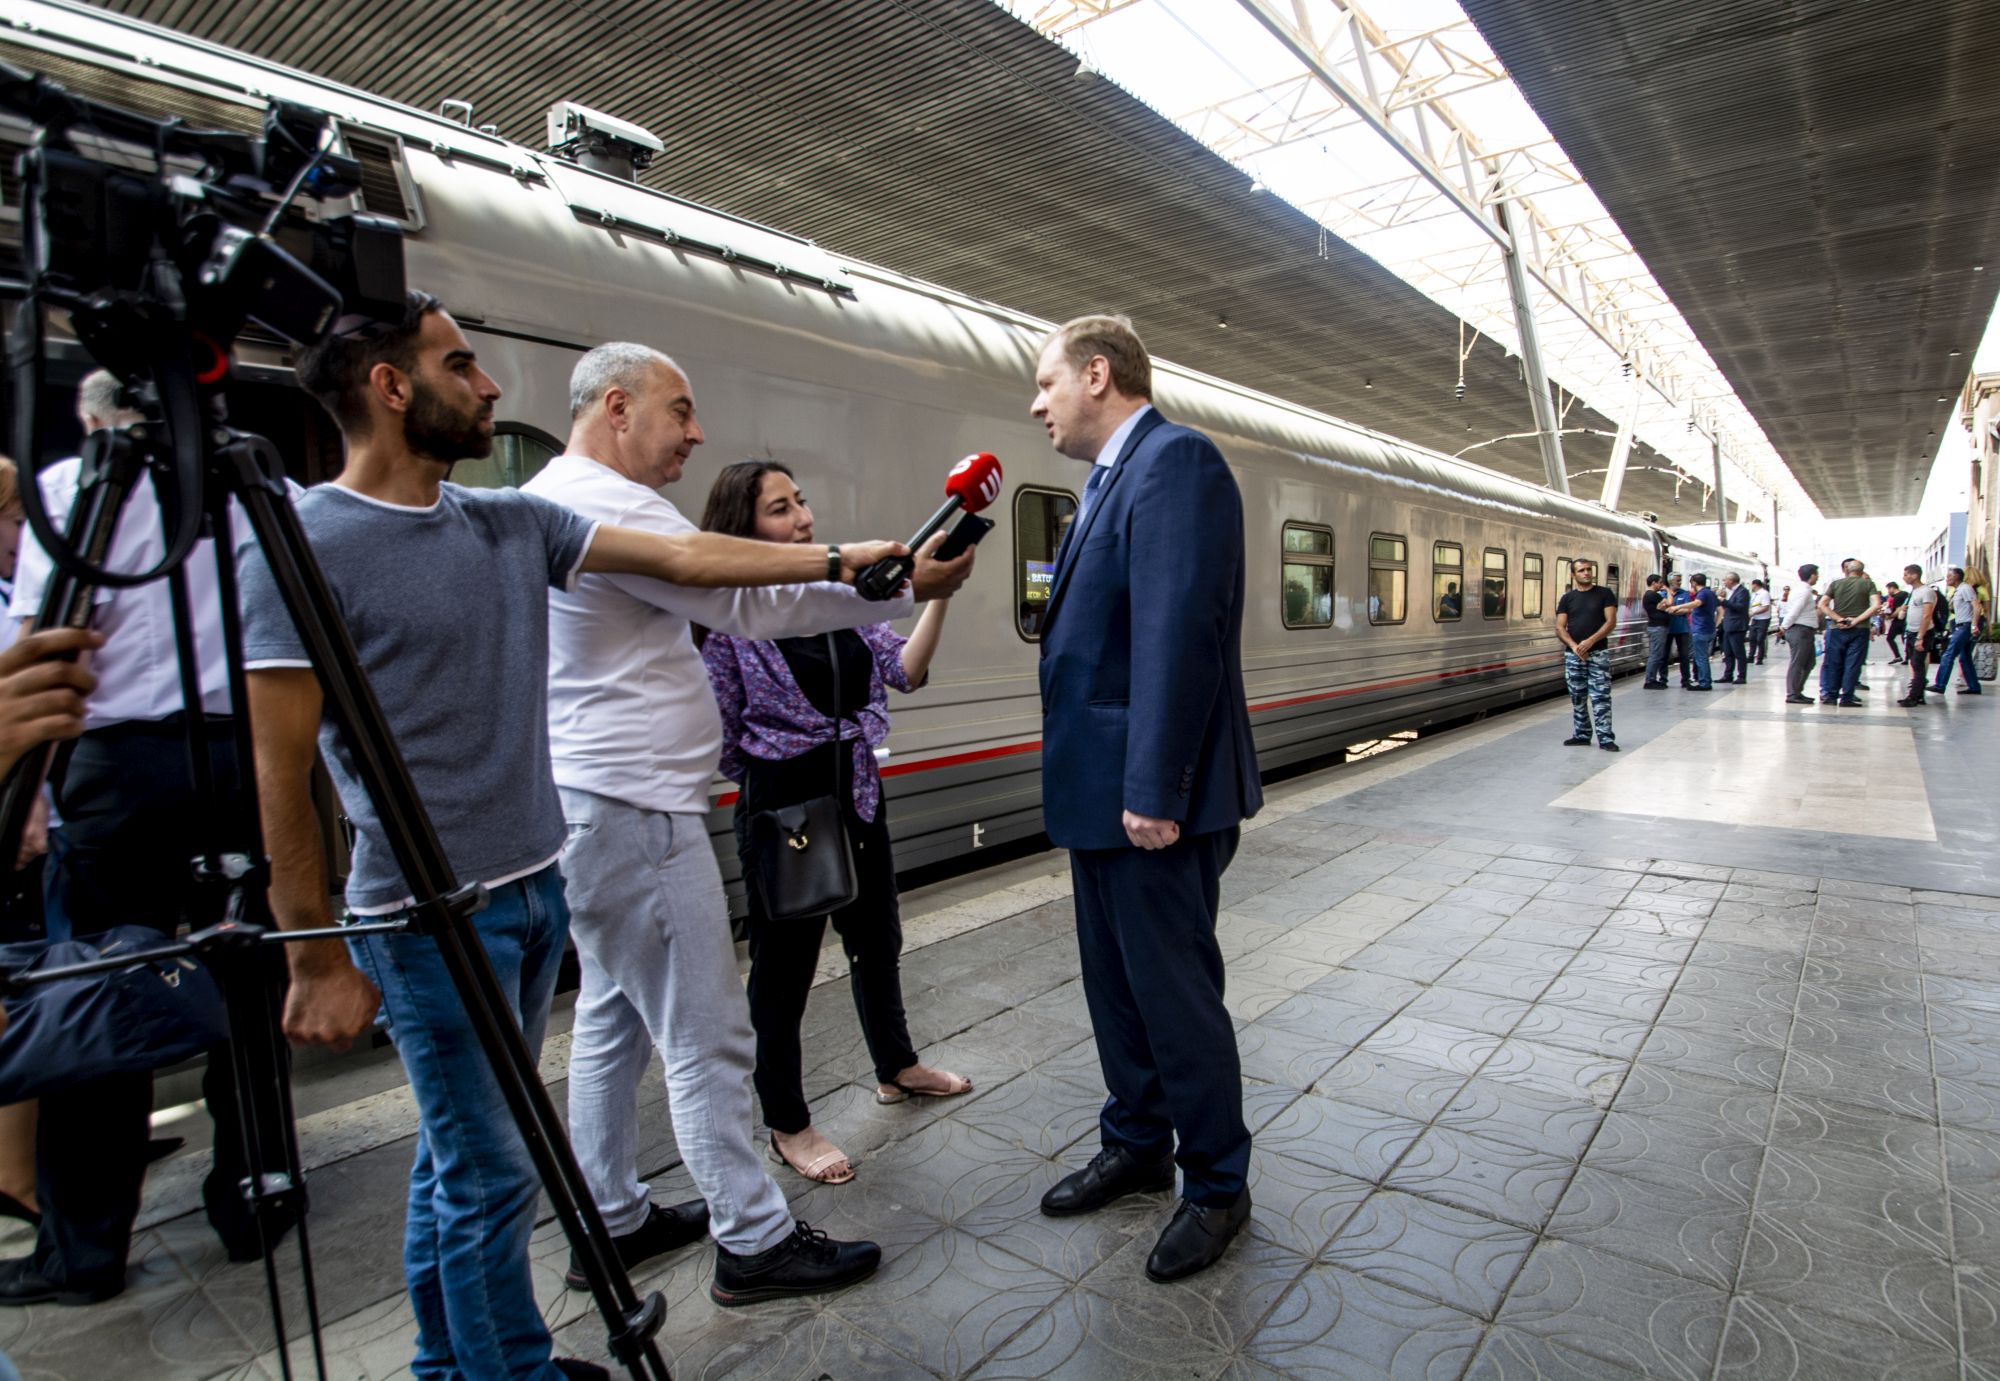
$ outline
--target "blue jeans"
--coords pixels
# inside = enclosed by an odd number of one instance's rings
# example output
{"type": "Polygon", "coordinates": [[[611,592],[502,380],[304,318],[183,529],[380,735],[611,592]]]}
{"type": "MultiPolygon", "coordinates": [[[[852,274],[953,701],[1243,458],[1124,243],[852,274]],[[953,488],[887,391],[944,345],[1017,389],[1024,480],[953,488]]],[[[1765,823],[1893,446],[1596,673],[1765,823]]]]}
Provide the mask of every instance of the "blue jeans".
{"type": "Polygon", "coordinates": [[[1972,629],[1969,624],[1960,624],[1952,630],[1932,683],[1932,689],[1941,693],[1947,685],[1955,660],[1960,667],[1964,683],[1963,691],[1980,692],[1980,683],[1975,670],[1971,653],[1972,629]]]}
{"type": "Polygon", "coordinates": [[[1670,643],[1669,629],[1663,626],[1649,626],[1647,630],[1648,652],[1643,681],[1649,685],[1665,685],[1665,673],[1670,643]]]}
{"type": "Polygon", "coordinates": [[[1692,661],[1695,685],[1705,689],[1712,686],[1710,658],[1715,639],[1714,630],[1704,632],[1693,632],[1692,637],[1692,661]]]}
{"type": "MultiPolygon", "coordinates": [[[[420,1123],[408,1200],[403,1262],[419,1333],[412,1373],[425,1381],[511,1378],[515,1381],[562,1381],[551,1361],[551,1338],[535,1299],[528,1249],[541,1185],[433,938],[416,935],[377,935],[349,941],[356,963],[380,988],[389,1028],[419,1107],[420,1123]]],[[[497,889],[473,923],[531,1050],[539,1050],[569,931],[562,876],[554,865],[497,889]]]]}
{"type": "Polygon", "coordinates": [[[1834,696],[1841,700],[1855,700],[1869,641],[1869,630],[1865,627],[1829,628],[1826,634],[1826,656],[1827,668],[1822,679],[1822,699],[1834,696]]]}

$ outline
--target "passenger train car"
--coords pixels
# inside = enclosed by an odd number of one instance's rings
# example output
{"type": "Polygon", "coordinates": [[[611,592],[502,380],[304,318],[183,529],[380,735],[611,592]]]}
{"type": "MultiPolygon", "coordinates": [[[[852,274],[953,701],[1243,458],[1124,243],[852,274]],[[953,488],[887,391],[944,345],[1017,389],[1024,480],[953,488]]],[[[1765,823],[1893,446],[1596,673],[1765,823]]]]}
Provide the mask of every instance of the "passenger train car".
{"type": "MultiPolygon", "coordinates": [[[[955,602],[929,687],[895,704],[885,769],[901,866],[935,862],[1040,831],[1037,629],[1053,563],[1085,470],[1054,453],[1028,411],[1036,352],[1048,325],[443,119],[171,33],[55,0],[17,0],[0,20],[0,61],[45,72],[81,92],[151,114],[179,113],[198,126],[256,129],[267,98],[286,97],[333,113],[346,149],[368,169],[362,207],[405,225],[409,283],[439,294],[471,336],[484,366],[505,388],[494,457],[459,467],[466,484],[520,484],[556,451],[567,428],[566,380],[581,350],[610,339],[640,340],[673,354],[692,379],[708,439],[671,497],[695,514],[718,467],[745,456],[780,458],[797,472],[828,538],[904,535],[935,505],[946,468],[966,452],[1000,455],[1008,484],[973,578],[955,602]]],[[[1625,603],[1613,652],[1621,671],[1638,666],[1645,644],[1638,600],[1646,571],[1667,568],[1762,575],[1754,558],[1673,538],[1645,521],[1430,452],[1250,389],[1161,363],[1156,400],[1166,415],[1210,434],[1234,467],[1245,501],[1250,571],[1242,657],[1260,757],[1268,769],[1324,755],[1359,740],[1515,704],[1561,687],[1553,615],[1575,559],[1590,556],[1625,603]]],[[[282,347],[247,343],[239,354],[240,404],[311,482],[337,469],[337,438],[312,402],[290,388],[282,347]]],[[[728,783],[716,783],[715,833],[727,835],[728,783]]],[[[7,160],[27,131],[0,124],[7,160]]]]}

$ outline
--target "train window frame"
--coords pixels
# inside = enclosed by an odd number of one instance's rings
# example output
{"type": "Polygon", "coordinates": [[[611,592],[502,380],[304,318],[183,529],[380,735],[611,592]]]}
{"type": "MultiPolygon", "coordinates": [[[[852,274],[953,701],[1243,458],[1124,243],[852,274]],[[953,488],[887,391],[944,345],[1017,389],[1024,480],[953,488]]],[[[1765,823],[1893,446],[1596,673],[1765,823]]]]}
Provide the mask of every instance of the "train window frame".
{"type": "Polygon", "coordinates": [[[1282,625],[1287,629],[1314,629],[1331,627],[1334,621],[1333,602],[1336,586],[1336,543],[1333,531],[1329,526],[1297,520],[1285,520],[1281,525],[1280,555],[1280,612],[1282,625]],[[1291,619],[1286,602],[1291,570],[1294,566],[1305,571],[1325,570],[1326,614],[1324,618],[1291,619]],[[1294,550],[1287,545],[1287,537],[1295,531],[1325,537],[1325,552],[1294,550]]]}
{"type": "Polygon", "coordinates": [[[1022,539],[1029,526],[1022,521],[1022,503],[1029,499],[1048,499],[1068,502],[1068,516],[1061,521],[1053,542],[1048,562],[1051,579],[1050,593],[1053,593],[1053,574],[1056,556],[1060,554],[1063,542],[1079,508],[1079,495],[1074,491],[1056,486],[1024,484],[1016,487],[1012,508],[1013,591],[1014,597],[1010,619],[1017,637],[1028,644],[1039,644],[1042,636],[1039,624],[1032,634],[1023,625],[1023,612],[1027,605],[1027,560],[1022,549],[1022,539]]]}
{"type": "MultiPolygon", "coordinates": [[[[1368,618],[1371,625],[1398,625],[1407,622],[1408,588],[1408,538],[1405,534],[1376,531],[1370,533],[1368,553],[1368,618]],[[1377,616],[1380,605],[1376,598],[1375,579],[1378,572],[1402,575],[1402,587],[1398,613],[1393,617],[1377,616]],[[1377,557],[1375,547],[1378,541],[1393,542],[1401,549],[1402,555],[1397,558],[1377,557]]],[[[1392,591],[1396,583],[1391,580],[1392,591]]]]}
{"type": "Polygon", "coordinates": [[[1520,603],[1521,616],[1525,619],[1535,620],[1543,617],[1545,568],[1543,555],[1538,552],[1525,552],[1523,556],[1522,573],[1522,599],[1520,603]],[[1534,595],[1533,608],[1529,607],[1528,595],[1531,588],[1534,595]],[[1529,569],[1532,562],[1532,575],[1529,569]]]}
{"type": "Polygon", "coordinates": [[[1575,558],[1559,555],[1555,559],[1555,567],[1559,588],[1556,599],[1559,602],[1563,593],[1567,593],[1574,585],[1574,573],[1575,558]]]}
{"type": "Polygon", "coordinates": [[[1482,618],[1490,620],[1504,620],[1508,617],[1509,553],[1502,547],[1485,547],[1482,552],[1481,574],[1482,578],[1482,618]],[[1488,612],[1488,583],[1492,569],[1490,558],[1499,556],[1499,613],[1488,612]]]}
{"type": "MultiPolygon", "coordinates": [[[[499,485],[473,484],[466,486],[474,488],[518,488],[546,468],[547,464],[566,450],[566,444],[550,433],[529,423],[517,421],[502,421],[495,424],[493,436],[494,445],[488,456],[477,459],[495,466],[496,473],[508,468],[502,457],[506,448],[503,444],[511,438],[523,440],[547,452],[538,463],[515,478],[499,475],[502,481],[499,485]]],[[[462,460],[454,466],[450,476],[454,482],[465,484],[456,466],[468,463],[462,460]]]]}
{"type": "Polygon", "coordinates": [[[1433,586],[1431,604],[1434,623],[1457,622],[1462,620],[1466,594],[1464,572],[1464,546],[1462,542],[1438,540],[1433,542],[1433,586]],[[1440,582],[1456,575],[1458,605],[1456,611],[1448,616],[1441,612],[1440,582]],[[1458,554],[1455,564],[1441,559],[1441,553],[1448,549],[1458,554]]]}

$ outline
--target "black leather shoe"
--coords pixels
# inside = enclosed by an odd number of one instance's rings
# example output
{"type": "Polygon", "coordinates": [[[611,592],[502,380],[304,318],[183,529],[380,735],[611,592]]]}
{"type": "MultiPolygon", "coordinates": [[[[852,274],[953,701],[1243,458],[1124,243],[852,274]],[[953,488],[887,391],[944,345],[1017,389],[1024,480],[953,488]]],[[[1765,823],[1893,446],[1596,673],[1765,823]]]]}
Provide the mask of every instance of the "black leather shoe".
{"type": "Polygon", "coordinates": [[[1912,707],[1928,703],[1925,697],[1919,696],[1917,697],[1907,697],[1899,699],[1896,704],[1902,707],[1912,707]]]}
{"type": "Polygon", "coordinates": [[[839,1241],[799,1221],[792,1235],[776,1246],[756,1254],[738,1255],[718,1246],[715,1271],[709,1292],[716,1305],[734,1307],[772,1298],[828,1292],[848,1286],[872,1275],[880,1264],[881,1250],[876,1243],[865,1241],[839,1241]]]}
{"type": "Polygon", "coordinates": [[[1129,1194],[1171,1191],[1174,1185],[1174,1166],[1170,1154],[1148,1163],[1122,1147],[1103,1147],[1086,1167],[1065,1177],[1043,1195],[1040,1208],[1045,1216],[1061,1217],[1093,1212],[1129,1194]]]}
{"type": "Polygon", "coordinates": [[[68,1306],[95,1304],[118,1296],[125,1288],[123,1277],[93,1286],[59,1285],[48,1280],[33,1268],[31,1256],[0,1261],[0,1307],[33,1305],[52,1302],[68,1306]]]}
{"type": "Polygon", "coordinates": [[[569,1381],[610,1381],[610,1372],[603,1366],[576,1358],[552,1358],[552,1365],[569,1381]]]}
{"type": "Polygon", "coordinates": [[[1615,740],[1603,740],[1598,745],[1600,749],[1604,751],[1615,752],[1621,751],[1619,746],[1615,740]]]}
{"type": "Polygon", "coordinates": [[[1589,746],[1592,740],[1587,736],[1574,736],[1564,740],[1563,746],[1589,746]]]}
{"type": "Polygon", "coordinates": [[[1837,702],[1838,706],[1845,708],[1859,708],[1865,706],[1865,702],[1858,698],[1844,698],[1837,702]]]}
{"type": "MultiPolygon", "coordinates": [[[[616,1235],[612,1239],[622,1263],[628,1270],[646,1260],[701,1240],[709,1230],[709,1211],[705,1200],[697,1199],[668,1207],[653,1203],[644,1222],[630,1233],[616,1235]]],[[[573,1250],[565,1277],[565,1284],[572,1290],[587,1290],[590,1282],[573,1250]]]]}
{"type": "Polygon", "coordinates": [[[1184,1199],[1148,1257],[1145,1270],[1150,1279],[1163,1283],[1182,1279],[1204,1270],[1218,1261],[1251,1214],[1251,1198],[1247,1188],[1228,1205],[1200,1206],[1184,1199]]]}
{"type": "Polygon", "coordinates": [[[1815,703],[1812,697],[1802,695],[1792,696],[1788,695],[1784,703],[1791,704],[1811,704],[1815,703]]]}

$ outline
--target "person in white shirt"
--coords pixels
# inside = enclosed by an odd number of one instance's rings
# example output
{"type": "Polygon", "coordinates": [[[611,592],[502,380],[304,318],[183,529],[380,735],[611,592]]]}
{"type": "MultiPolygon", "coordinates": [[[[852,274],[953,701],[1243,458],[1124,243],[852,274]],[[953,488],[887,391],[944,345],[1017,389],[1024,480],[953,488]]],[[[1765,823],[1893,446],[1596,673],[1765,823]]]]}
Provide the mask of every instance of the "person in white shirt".
{"type": "MultiPolygon", "coordinates": [[[[84,734],[57,758],[49,779],[56,815],[44,877],[45,918],[50,938],[82,938],[116,925],[140,924],[172,935],[179,925],[213,923],[189,863],[208,843],[188,764],[188,732],[168,586],[161,580],[129,589],[96,588],[92,624],[105,640],[90,661],[99,685],[85,706],[84,734]]],[[[36,1135],[41,1219],[34,1255],[0,1263],[0,1305],[105,1299],[123,1290],[127,1252],[149,1148],[151,1076],[141,1072],[94,1079],[43,1098],[36,1135]]],[[[235,763],[213,541],[203,538],[185,562],[204,723],[196,727],[220,782],[233,779],[235,763]]],[[[233,1260],[261,1256],[257,1233],[240,1192],[242,1139],[228,1046],[210,1052],[203,1090],[215,1128],[215,1163],[203,1186],[208,1217],[233,1260]]],[[[158,563],[166,540],[153,484],[143,481],[126,501],[104,564],[116,572],[141,572],[158,563]]],[[[128,427],[142,420],[110,372],[98,369],[79,385],[78,415],[85,433],[128,427]]],[[[9,613],[22,625],[37,614],[52,576],[52,560],[30,529],[21,534],[9,613]]],[[[81,459],[52,463],[38,477],[47,510],[59,530],[65,527],[80,481],[81,459]]],[[[239,540],[249,532],[241,511],[232,510],[239,540]]]]}
{"type": "Polygon", "coordinates": [[[1964,684],[1957,689],[1960,694],[1978,695],[1982,693],[1971,652],[1971,642],[1979,612],[1979,603],[1973,586],[1966,581],[1963,568],[1953,566],[1947,572],[1944,596],[1949,608],[1951,627],[1947,643],[1930,686],[1931,692],[1943,694],[1955,663],[1960,667],[1964,684]]]}
{"type": "MultiPolygon", "coordinates": [[[[698,591],[638,578],[586,575],[571,592],[550,593],[549,724],[554,771],[571,837],[562,863],[582,974],[569,1069],[570,1132],[592,1193],[628,1265],[694,1240],[710,1227],[718,1247],[711,1296],[724,1306],[839,1287],[871,1273],[880,1260],[874,1243],[838,1243],[797,1223],[755,1149],[751,1081],[756,1056],[747,1002],[737,971],[722,880],[706,827],[708,795],[722,747],[722,724],[690,623],[752,639],[780,638],[854,627],[910,614],[914,599],[949,594],[970,574],[972,553],[946,564],[929,559],[935,540],[918,561],[912,588],[886,604],[870,602],[838,584],[698,591]],[[654,1048],[661,1052],[678,1148],[706,1204],[660,1207],[637,1177],[637,1089],[654,1048]]],[[[667,533],[698,530],[658,490],[680,478],[689,453],[704,440],[689,379],[668,357],[644,345],[614,342],[586,353],[571,376],[572,430],[566,450],[523,488],[600,522],[667,533]]],[[[572,1262],[571,1286],[586,1283],[572,1262]]]]}
{"type": "Polygon", "coordinates": [[[1923,580],[1921,567],[1913,564],[1904,569],[1910,585],[1910,596],[1903,611],[1906,634],[1907,661],[1912,674],[1904,695],[1897,703],[1906,708],[1926,703],[1926,671],[1927,659],[1932,649],[1931,637],[1934,623],[1941,628],[1943,616],[1938,589],[1923,580]]]}
{"type": "Polygon", "coordinates": [[[1820,624],[1819,597],[1813,583],[1818,577],[1818,566],[1809,563],[1798,567],[1799,585],[1786,601],[1780,616],[1780,634],[1787,646],[1789,655],[1786,704],[1811,704],[1814,700],[1804,694],[1804,687],[1817,659],[1815,640],[1820,624]]]}
{"type": "Polygon", "coordinates": [[[1763,664],[1766,658],[1767,643],[1774,610],[1774,603],[1766,581],[1753,578],[1750,587],[1750,598],[1749,658],[1752,664],[1763,664]]]}

